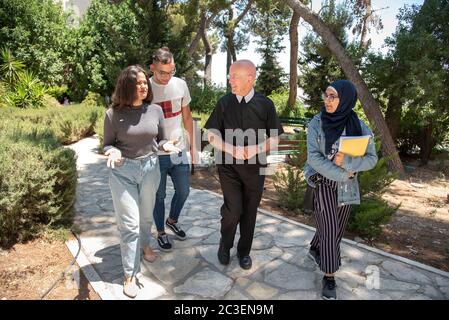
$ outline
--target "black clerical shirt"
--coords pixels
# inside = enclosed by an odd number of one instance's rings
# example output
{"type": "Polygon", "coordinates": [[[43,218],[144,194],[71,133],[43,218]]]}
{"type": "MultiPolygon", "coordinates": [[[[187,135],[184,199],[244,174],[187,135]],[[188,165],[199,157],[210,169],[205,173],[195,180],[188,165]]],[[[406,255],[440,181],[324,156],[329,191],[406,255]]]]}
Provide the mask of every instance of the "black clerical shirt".
{"type": "Polygon", "coordinates": [[[218,101],[216,106],[206,123],[205,128],[209,130],[214,129],[218,131],[224,141],[235,146],[245,146],[258,144],[266,140],[266,137],[275,137],[283,133],[284,131],[276,112],[273,102],[261,93],[255,92],[250,101],[246,102],[244,97],[240,104],[235,94],[229,93],[224,96],[218,101]]]}

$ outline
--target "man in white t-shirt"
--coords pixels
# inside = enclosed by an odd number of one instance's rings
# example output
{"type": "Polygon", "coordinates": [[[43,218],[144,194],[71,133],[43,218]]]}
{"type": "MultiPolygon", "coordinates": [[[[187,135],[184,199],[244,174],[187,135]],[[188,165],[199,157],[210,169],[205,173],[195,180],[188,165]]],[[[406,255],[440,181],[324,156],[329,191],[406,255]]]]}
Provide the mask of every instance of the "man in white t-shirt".
{"type": "Polygon", "coordinates": [[[189,180],[190,168],[186,151],[188,145],[192,160],[192,163],[196,163],[196,152],[193,142],[193,121],[189,106],[191,99],[189,91],[185,81],[174,76],[176,70],[173,55],[167,47],[162,47],[154,52],[150,69],[154,73],[150,80],[153,96],[152,102],[161,106],[164,114],[164,128],[167,136],[182,152],[176,153],[158,152],[161,176],[160,184],[156,196],[156,201],[153,215],[158,234],[158,245],[162,251],[170,251],[172,246],[166,233],[164,224],[170,229],[179,240],[186,240],[186,235],[178,223],[179,215],[188,196],[190,187],[189,180]],[[167,174],[171,177],[175,190],[171,203],[169,215],[165,223],[165,203],[167,174]]]}

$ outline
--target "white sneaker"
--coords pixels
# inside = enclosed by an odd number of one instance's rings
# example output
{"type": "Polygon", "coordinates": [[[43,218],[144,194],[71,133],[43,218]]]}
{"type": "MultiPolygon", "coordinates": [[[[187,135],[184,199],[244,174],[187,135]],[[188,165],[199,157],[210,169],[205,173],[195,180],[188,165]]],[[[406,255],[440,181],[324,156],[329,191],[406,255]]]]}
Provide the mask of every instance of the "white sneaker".
{"type": "Polygon", "coordinates": [[[135,277],[134,277],[130,279],[125,279],[125,281],[123,287],[123,293],[127,296],[131,298],[135,298],[136,297],[138,292],[138,288],[135,277]]]}

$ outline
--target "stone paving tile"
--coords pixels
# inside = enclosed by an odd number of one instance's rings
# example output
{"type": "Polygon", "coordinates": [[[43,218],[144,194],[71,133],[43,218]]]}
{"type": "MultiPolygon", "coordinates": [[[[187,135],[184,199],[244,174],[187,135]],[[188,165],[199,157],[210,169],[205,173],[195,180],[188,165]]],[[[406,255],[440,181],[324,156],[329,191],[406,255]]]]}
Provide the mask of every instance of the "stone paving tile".
{"type": "Polygon", "coordinates": [[[222,297],[231,289],[233,281],[221,273],[211,270],[206,268],[206,269],[199,272],[193,275],[187,279],[185,283],[180,286],[174,288],[174,293],[182,293],[193,294],[198,295],[204,298],[213,298],[217,299],[222,297]]]}
{"type": "MultiPolygon", "coordinates": [[[[237,231],[235,246],[231,250],[231,263],[227,266],[220,265],[217,258],[217,251],[220,238],[220,210],[222,203],[222,197],[209,191],[192,189],[181,214],[180,224],[189,236],[185,241],[179,241],[168,231],[173,244],[173,251],[164,254],[157,249],[158,258],[154,263],[142,262],[141,271],[138,276],[143,286],[136,299],[172,299],[181,300],[204,299],[230,299],[234,300],[269,299],[302,300],[321,299],[320,295],[322,274],[314,262],[307,256],[309,243],[314,231],[309,227],[262,210],[257,216],[255,233],[251,255],[254,266],[249,270],[240,269],[235,248],[240,235],[237,231]]],[[[91,281],[102,298],[128,299],[122,292],[123,273],[120,254],[119,239],[108,182],[108,170],[105,165],[105,157],[96,153],[98,142],[97,138],[87,138],[71,146],[77,153],[78,182],[75,223],[81,231],[82,251],[83,259],[91,264],[88,274],[97,273],[91,281]],[[104,282],[98,286],[98,279],[104,282]]],[[[349,241],[344,239],[341,246],[342,266],[336,275],[338,299],[357,300],[449,299],[449,274],[424,265],[349,241]]],[[[166,208],[170,207],[170,200],[174,190],[169,178],[167,188],[166,208]]],[[[154,225],[151,232],[156,235],[154,225]]],[[[157,247],[155,240],[152,244],[157,247]]]]}
{"type": "Polygon", "coordinates": [[[266,272],[265,277],[265,282],[272,285],[289,290],[311,290],[315,289],[315,277],[313,272],[303,270],[296,266],[288,263],[283,263],[279,266],[277,266],[273,271],[266,272]]]}

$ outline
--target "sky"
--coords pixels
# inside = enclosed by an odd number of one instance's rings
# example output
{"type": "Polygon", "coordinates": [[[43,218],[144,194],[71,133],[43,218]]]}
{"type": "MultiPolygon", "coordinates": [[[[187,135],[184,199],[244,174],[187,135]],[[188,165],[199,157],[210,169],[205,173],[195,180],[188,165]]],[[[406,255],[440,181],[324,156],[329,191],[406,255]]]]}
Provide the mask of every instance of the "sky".
{"type": "MultiPolygon", "coordinates": [[[[396,15],[399,13],[399,9],[407,5],[417,4],[418,5],[422,5],[425,0],[397,0],[393,1],[389,0],[372,0],[372,5],[374,10],[384,8],[386,8],[378,12],[381,16],[384,27],[378,34],[373,30],[369,35],[372,40],[371,48],[380,51],[385,52],[385,48],[382,48],[385,39],[394,33],[397,25],[396,15]]],[[[226,53],[218,52],[212,57],[212,81],[219,86],[225,86],[226,74],[226,53]]],[[[237,59],[248,59],[254,62],[257,67],[261,62],[259,55],[255,50],[255,43],[251,42],[246,51],[237,53],[237,59]]],[[[278,61],[288,75],[289,69],[289,55],[290,47],[287,33],[282,44],[286,47],[278,56],[278,61]]],[[[309,32],[312,28],[306,24],[302,19],[298,30],[301,43],[301,36],[309,32]]],[[[312,5],[313,11],[318,12],[321,6],[321,0],[312,0],[312,5]]]]}

